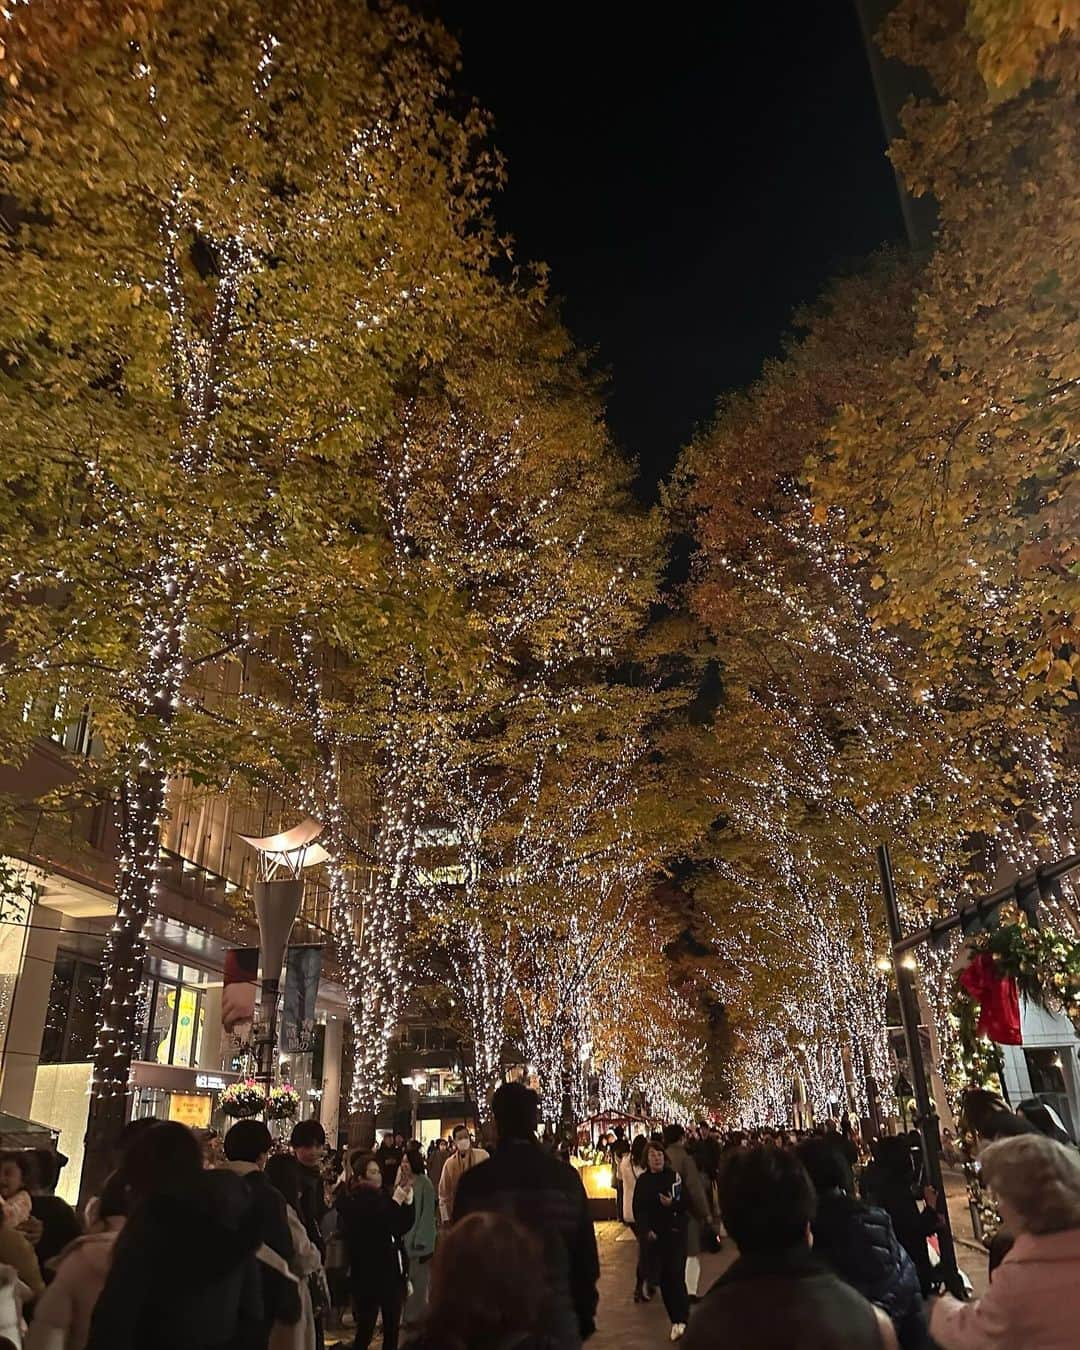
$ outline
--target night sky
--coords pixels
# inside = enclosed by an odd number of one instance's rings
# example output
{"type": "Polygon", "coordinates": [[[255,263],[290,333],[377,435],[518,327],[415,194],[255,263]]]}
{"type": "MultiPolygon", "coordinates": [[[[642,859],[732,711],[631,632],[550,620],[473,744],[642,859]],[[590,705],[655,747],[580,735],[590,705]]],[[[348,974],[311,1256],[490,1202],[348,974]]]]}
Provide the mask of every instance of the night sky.
{"type": "Polygon", "coordinates": [[[509,185],[497,208],[500,226],[516,238],[518,257],[546,260],[570,330],[610,376],[609,418],[623,451],[640,462],[642,492],[649,497],[697,425],[707,420],[720,392],[750,382],[776,347],[795,306],[814,297],[830,274],[902,234],[902,219],[852,0],[725,0],[709,5],[615,5],[606,0],[520,4],[482,0],[437,0],[433,7],[463,44],[462,86],[495,116],[495,142],[508,159],[509,185]]]}

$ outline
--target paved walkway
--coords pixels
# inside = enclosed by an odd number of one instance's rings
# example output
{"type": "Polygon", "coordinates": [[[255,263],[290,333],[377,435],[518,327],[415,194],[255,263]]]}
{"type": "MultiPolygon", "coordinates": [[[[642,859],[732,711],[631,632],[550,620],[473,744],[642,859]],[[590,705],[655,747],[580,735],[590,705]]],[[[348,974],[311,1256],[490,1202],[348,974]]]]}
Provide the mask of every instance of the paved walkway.
{"type": "MultiPolygon", "coordinates": [[[[588,1342],[588,1350],[651,1350],[669,1343],[670,1328],[659,1294],[648,1304],[635,1304],[632,1299],[636,1261],[636,1240],[621,1223],[607,1222],[596,1225],[601,1271],[596,1335],[588,1342]]],[[[971,1239],[969,1219],[966,1212],[962,1177],[947,1174],[947,1186],[958,1244],[959,1263],[971,1279],[976,1296],[984,1293],[987,1285],[985,1253],[971,1239]]],[[[733,1244],[727,1239],[720,1254],[703,1256],[699,1292],[703,1295],[737,1255],[733,1244]]],[[[342,1345],[351,1345],[351,1332],[340,1333],[342,1345]]],[[[338,1336],[330,1336],[327,1343],[337,1344],[338,1336]]],[[[376,1336],[374,1346],[381,1346],[381,1338],[376,1336]]]]}
{"type": "MultiPolygon", "coordinates": [[[[637,1246],[633,1237],[623,1225],[613,1222],[596,1224],[601,1270],[596,1334],[588,1343],[588,1350],[643,1350],[669,1343],[670,1326],[659,1295],[649,1304],[635,1304],[632,1299],[637,1246]]],[[[699,1292],[703,1295],[735,1257],[734,1245],[726,1240],[721,1254],[703,1256],[699,1292]]]]}

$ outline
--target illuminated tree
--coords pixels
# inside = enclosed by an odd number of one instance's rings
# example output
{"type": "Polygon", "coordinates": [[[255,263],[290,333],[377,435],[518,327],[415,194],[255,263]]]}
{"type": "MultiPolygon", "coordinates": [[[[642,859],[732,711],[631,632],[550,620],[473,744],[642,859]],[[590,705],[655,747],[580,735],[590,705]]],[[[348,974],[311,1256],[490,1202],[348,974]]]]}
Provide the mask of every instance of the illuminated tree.
{"type": "Polygon", "coordinates": [[[212,782],[226,779],[237,733],[184,706],[183,691],[205,668],[272,627],[297,560],[362,522],[367,470],[404,373],[445,350],[462,326],[491,255],[491,235],[477,222],[488,171],[472,154],[476,124],[451,122],[436,111],[450,51],[440,34],[394,8],[379,12],[319,2],[266,7],[244,0],[169,5],[136,39],[108,32],[100,43],[79,45],[27,94],[16,88],[5,97],[2,135],[7,188],[19,205],[3,241],[0,398],[8,434],[8,470],[0,500],[6,641],[2,751],[16,758],[36,733],[89,702],[105,754],[90,768],[117,795],[121,840],[116,917],[107,942],[100,1039],[95,1054],[92,1144],[96,1148],[122,1116],[166,777],[181,766],[212,782]],[[356,489],[344,523],[338,514],[343,480],[356,489]]]}

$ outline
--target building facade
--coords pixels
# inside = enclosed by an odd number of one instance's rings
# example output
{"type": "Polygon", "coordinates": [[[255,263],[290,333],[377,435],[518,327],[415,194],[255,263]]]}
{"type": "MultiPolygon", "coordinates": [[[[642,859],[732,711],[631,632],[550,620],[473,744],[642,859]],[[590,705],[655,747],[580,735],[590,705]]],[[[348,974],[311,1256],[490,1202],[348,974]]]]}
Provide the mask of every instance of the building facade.
{"type": "MultiPolygon", "coordinates": [[[[57,817],[35,807],[21,813],[0,844],[0,875],[6,878],[0,929],[0,1112],[51,1127],[70,1162],[63,1172],[59,1193],[72,1200],[79,1186],[106,933],[115,916],[116,837],[108,807],[78,809],[57,817]]],[[[199,791],[183,779],[171,785],[161,845],[158,899],[150,929],[138,1009],[138,1039],[129,1099],[130,1117],[154,1116],[202,1127],[227,1128],[219,1097],[246,1064],[221,1031],[223,969],[229,948],[260,945],[250,895],[256,861],[239,834],[263,835],[280,822],[280,805],[265,797],[237,800],[199,791]]],[[[307,882],[304,903],[291,942],[325,945],[312,1050],[279,1058],[279,1074],[301,1091],[303,1117],[320,1117],[334,1143],[344,1120],[340,1102],[346,1001],[334,970],[326,889],[316,875],[307,882]]],[[[20,769],[0,768],[0,792],[30,803],[71,776],[74,757],[93,751],[87,727],[70,728],[61,741],[39,743],[20,769]]]]}

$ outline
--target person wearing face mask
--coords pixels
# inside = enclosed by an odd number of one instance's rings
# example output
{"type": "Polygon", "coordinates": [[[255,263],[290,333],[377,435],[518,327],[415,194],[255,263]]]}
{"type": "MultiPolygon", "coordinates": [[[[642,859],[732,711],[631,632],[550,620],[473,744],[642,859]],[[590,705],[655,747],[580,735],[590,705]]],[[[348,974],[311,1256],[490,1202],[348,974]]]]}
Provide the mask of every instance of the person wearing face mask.
{"type": "Polygon", "coordinates": [[[451,1222],[458,1185],[462,1177],[476,1165],[487,1160],[489,1155],[485,1150],[473,1146],[470,1133],[466,1126],[460,1125],[453,1130],[454,1150],[443,1167],[439,1182],[439,1208],[443,1223],[451,1222]]]}

